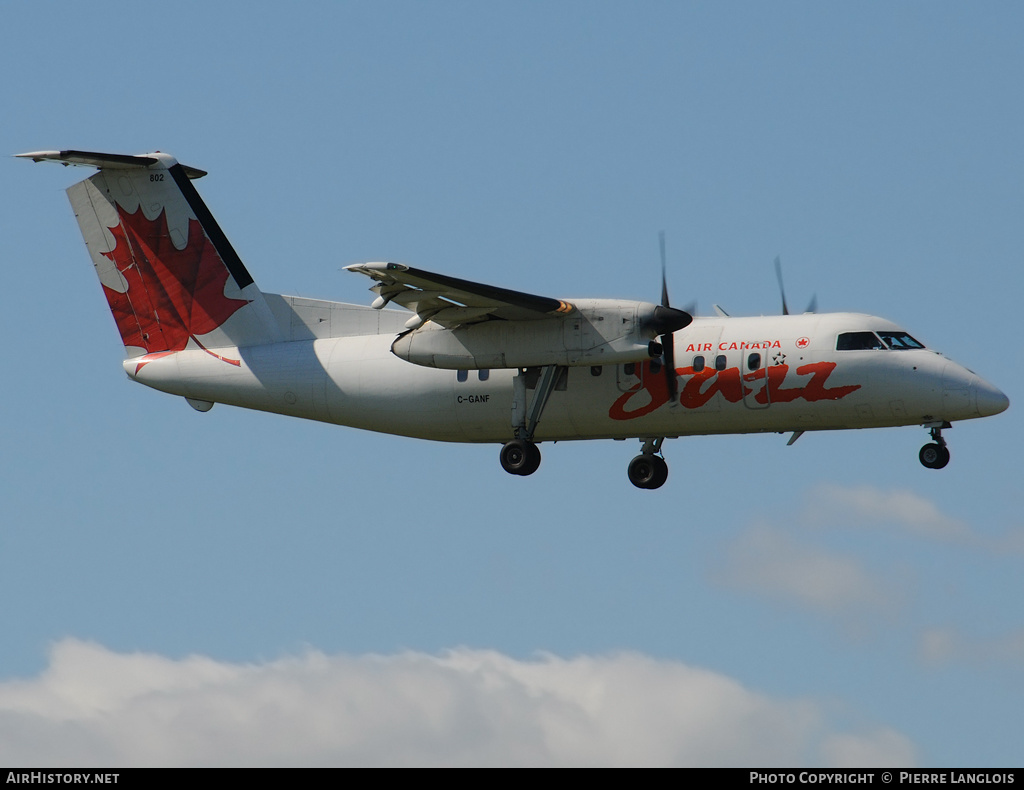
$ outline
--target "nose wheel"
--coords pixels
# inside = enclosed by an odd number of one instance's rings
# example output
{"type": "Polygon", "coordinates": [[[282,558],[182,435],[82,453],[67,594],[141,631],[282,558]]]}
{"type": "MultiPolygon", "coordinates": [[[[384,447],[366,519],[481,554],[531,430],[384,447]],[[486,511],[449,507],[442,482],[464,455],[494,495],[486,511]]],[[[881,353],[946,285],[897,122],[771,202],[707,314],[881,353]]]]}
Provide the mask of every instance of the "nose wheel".
{"type": "Polygon", "coordinates": [[[628,466],[627,472],[630,482],[638,488],[650,490],[659,488],[666,482],[668,475],[668,467],[664,457],[657,455],[665,438],[661,437],[657,439],[648,439],[644,440],[643,452],[632,459],[628,466]]]}
{"type": "Polygon", "coordinates": [[[934,441],[923,446],[919,453],[919,459],[922,465],[931,469],[942,469],[949,463],[950,453],[941,434],[942,427],[951,427],[948,422],[941,425],[930,427],[930,435],[934,441]]]}
{"type": "Polygon", "coordinates": [[[935,469],[940,469],[945,467],[948,463],[950,459],[950,454],[948,449],[943,445],[936,443],[930,443],[923,446],[919,453],[919,460],[926,468],[935,469]]]}

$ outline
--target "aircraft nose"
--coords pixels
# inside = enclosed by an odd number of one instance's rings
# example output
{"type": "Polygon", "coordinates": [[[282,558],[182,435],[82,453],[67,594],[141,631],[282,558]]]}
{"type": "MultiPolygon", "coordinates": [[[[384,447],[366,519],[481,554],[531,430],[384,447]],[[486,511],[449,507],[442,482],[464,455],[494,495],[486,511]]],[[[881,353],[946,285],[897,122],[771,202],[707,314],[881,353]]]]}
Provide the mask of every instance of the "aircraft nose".
{"type": "Polygon", "coordinates": [[[991,416],[1005,411],[1009,405],[1009,399],[1002,391],[980,378],[975,383],[977,408],[981,417],[991,416]]]}

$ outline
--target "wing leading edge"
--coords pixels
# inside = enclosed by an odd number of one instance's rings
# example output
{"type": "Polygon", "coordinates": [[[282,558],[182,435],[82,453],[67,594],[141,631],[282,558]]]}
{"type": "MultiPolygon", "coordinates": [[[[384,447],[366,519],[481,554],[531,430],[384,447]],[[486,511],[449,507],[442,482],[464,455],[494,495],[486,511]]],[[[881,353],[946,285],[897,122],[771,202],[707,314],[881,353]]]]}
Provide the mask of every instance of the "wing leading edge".
{"type": "Polygon", "coordinates": [[[372,262],[347,266],[347,270],[367,275],[378,283],[370,289],[379,295],[372,305],[379,310],[392,301],[416,313],[409,325],[413,329],[429,320],[447,328],[493,319],[512,320],[535,320],[568,315],[574,311],[574,305],[562,300],[520,292],[420,270],[402,264],[386,262],[372,262]]]}

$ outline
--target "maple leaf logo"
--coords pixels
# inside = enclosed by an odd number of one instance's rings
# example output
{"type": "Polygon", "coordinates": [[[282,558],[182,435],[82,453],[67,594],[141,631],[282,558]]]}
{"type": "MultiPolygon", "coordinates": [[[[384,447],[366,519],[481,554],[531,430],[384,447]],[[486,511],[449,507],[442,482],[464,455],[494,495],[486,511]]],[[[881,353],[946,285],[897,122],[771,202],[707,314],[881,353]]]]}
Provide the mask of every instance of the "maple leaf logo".
{"type": "Polygon", "coordinates": [[[103,290],[125,345],[141,347],[149,354],[183,351],[190,340],[214,356],[236,365],[240,363],[209,352],[197,338],[219,327],[249,301],[224,296],[224,289],[230,273],[197,220],[189,218],[186,247],[180,250],[172,243],[165,209],[153,220],[147,219],[140,206],[132,215],[117,206],[120,222],[109,229],[115,238],[114,250],[103,255],[114,263],[128,287],[123,293],[103,285],[103,290]]]}

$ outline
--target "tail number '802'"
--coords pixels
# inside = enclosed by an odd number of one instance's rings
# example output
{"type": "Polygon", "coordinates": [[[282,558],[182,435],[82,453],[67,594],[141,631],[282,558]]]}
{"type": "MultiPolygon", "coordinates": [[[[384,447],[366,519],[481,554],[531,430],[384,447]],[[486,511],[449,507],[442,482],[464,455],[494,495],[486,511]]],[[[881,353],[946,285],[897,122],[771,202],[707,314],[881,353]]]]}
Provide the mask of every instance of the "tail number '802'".
{"type": "Polygon", "coordinates": [[[164,181],[164,175],[166,174],[160,173],[149,174],[149,182],[160,182],[164,181]]]}

